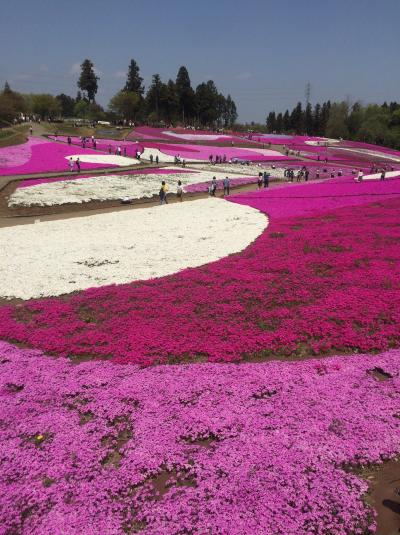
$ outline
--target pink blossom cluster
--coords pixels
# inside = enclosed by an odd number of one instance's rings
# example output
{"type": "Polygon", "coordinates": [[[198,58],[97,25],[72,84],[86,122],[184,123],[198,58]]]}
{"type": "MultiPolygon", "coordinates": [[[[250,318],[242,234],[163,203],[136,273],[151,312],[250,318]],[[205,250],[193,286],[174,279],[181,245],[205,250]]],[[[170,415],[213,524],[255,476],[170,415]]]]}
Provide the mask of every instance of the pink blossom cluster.
{"type": "Polygon", "coordinates": [[[239,143],[244,142],[239,135],[233,134],[219,134],[211,131],[199,130],[194,130],[182,128],[163,128],[163,129],[145,126],[135,128],[129,135],[128,139],[158,140],[177,141],[177,137],[168,133],[169,132],[180,134],[194,136],[199,135],[199,141],[202,141],[201,135],[214,135],[220,137],[215,141],[225,142],[229,142],[233,141],[239,143]]]}
{"type": "MultiPolygon", "coordinates": [[[[136,152],[139,147],[138,143],[126,140],[119,140],[103,138],[95,138],[95,148],[94,146],[91,138],[87,138],[86,143],[86,148],[90,149],[94,148],[104,152],[109,153],[110,149],[112,154],[115,154],[117,149],[121,147],[122,155],[124,155],[124,148],[126,151],[126,156],[131,157],[136,157],[136,152]]],[[[71,145],[76,146],[82,147],[82,139],[77,136],[70,136],[71,141],[71,145]]],[[[55,140],[59,142],[67,143],[68,139],[68,136],[49,136],[50,139],[55,140]]]]}
{"type": "MultiPolygon", "coordinates": [[[[80,147],[70,147],[66,144],[43,140],[38,141],[36,138],[31,138],[25,144],[19,145],[12,148],[0,148],[0,176],[9,175],[19,175],[49,172],[68,171],[68,157],[72,155],[80,155],[97,154],[99,153],[91,149],[83,149],[80,147]],[[2,157],[6,161],[5,166],[2,161],[2,157]]],[[[101,164],[81,162],[81,169],[86,170],[111,166],[107,164],[101,164]]],[[[110,167],[115,167],[115,163],[110,167]]]]}
{"type": "Polygon", "coordinates": [[[165,278],[94,288],[62,298],[46,299],[0,307],[0,338],[21,342],[50,353],[68,356],[110,357],[117,362],[145,365],[199,358],[212,361],[234,361],[273,354],[287,355],[322,354],[333,351],[364,351],[384,349],[399,344],[400,300],[399,284],[400,248],[398,213],[400,202],[400,180],[355,183],[353,179],[280,188],[232,196],[231,200],[257,208],[270,216],[270,224],[267,230],[243,252],[199,268],[186,270],[165,278]]]}
{"type": "Polygon", "coordinates": [[[174,535],[178,533],[205,533],[239,535],[258,533],[340,535],[373,533],[376,527],[374,513],[362,500],[368,485],[350,469],[369,463],[380,463],[399,452],[400,351],[393,351],[376,356],[361,355],[295,363],[276,362],[244,365],[203,364],[142,369],[132,366],[114,366],[110,363],[90,362],[75,366],[63,359],[50,359],[38,351],[22,350],[0,342],[1,487],[0,533],[53,535],[57,533],[97,535],[141,532],[145,535],[174,535]]]}

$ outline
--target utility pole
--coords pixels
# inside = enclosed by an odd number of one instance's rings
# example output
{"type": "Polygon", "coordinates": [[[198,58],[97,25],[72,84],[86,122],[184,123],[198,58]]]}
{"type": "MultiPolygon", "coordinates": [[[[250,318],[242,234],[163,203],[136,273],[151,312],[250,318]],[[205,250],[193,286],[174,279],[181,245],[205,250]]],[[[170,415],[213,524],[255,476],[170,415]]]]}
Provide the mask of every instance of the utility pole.
{"type": "Polygon", "coordinates": [[[306,106],[310,103],[311,93],[311,83],[309,82],[308,81],[305,88],[305,92],[306,106]]]}

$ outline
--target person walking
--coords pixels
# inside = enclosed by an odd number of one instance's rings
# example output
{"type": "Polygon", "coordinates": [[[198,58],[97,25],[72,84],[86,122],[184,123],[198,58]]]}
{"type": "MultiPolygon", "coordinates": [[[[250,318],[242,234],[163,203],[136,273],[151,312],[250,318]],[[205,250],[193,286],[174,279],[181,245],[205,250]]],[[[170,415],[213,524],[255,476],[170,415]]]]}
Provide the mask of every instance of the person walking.
{"type": "Polygon", "coordinates": [[[214,176],[211,183],[211,195],[214,196],[215,196],[217,188],[217,181],[215,176],[214,176]]]}
{"type": "Polygon", "coordinates": [[[112,148],[110,144],[108,147],[108,151],[111,156],[112,150],[112,148]]]}
{"type": "Polygon", "coordinates": [[[262,188],[263,178],[263,173],[261,172],[259,172],[257,184],[258,184],[258,189],[261,189],[262,188]]]}
{"type": "Polygon", "coordinates": [[[358,173],[358,177],[357,178],[358,182],[362,182],[363,178],[364,174],[363,176],[363,171],[360,169],[358,173]]]}
{"type": "Polygon", "coordinates": [[[31,137],[33,133],[33,128],[34,127],[30,126],[29,130],[30,132],[31,137]]]}
{"type": "Polygon", "coordinates": [[[169,188],[165,181],[162,182],[162,187],[164,191],[165,197],[165,204],[169,204],[168,203],[167,195],[169,188]]]}
{"type": "Polygon", "coordinates": [[[69,137],[68,135],[67,142],[69,146],[70,146],[72,142],[70,135],[69,137]]]}
{"type": "Polygon", "coordinates": [[[308,182],[309,178],[309,171],[307,168],[304,172],[305,181],[308,182]]]}
{"type": "Polygon", "coordinates": [[[77,168],[79,174],[81,170],[81,165],[79,157],[78,157],[76,161],[76,164],[77,168]]]}
{"type": "Polygon", "coordinates": [[[127,149],[125,145],[123,149],[124,157],[128,156],[127,155],[127,149]]]}
{"type": "Polygon", "coordinates": [[[227,175],[223,181],[224,192],[224,196],[230,194],[230,180],[228,176],[227,175]]]}
{"type": "Polygon", "coordinates": [[[181,180],[178,181],[177,190],[177,197],[180,202],[182,202],[183,198],[183,188],[181,180]]]}
{"type": "Polygon", "coordinates": [[[385,170],[383,169],[381,173],[380,178],[381,181],[385,180],[386,174],[385,170]]]}
{"type": "Polygon", "coordinates": [[[160,205],[162,205],[166,203],[166,193],[164,187],[165,185],[165,181],[162,181],[160,190],[159,191],[160,205]]]}
{"type": "Polygon", "coordinates": [[[153,154],[150,154],[149,159],[150,159],[150,163],[153,163],[153,154]]]}
{"type": "Polygon", "coordinates": [[[70,172],[73,172],[74,164],[73,158],[71,157],[70,156],[69,163],[70,172]]]}
{"type": "Polygon", "coordinates": [[[268,188],[269,186],[269,177],[270,175],[265,171],[264,170],[263,179],[263,184],[264,188],[268,188]]]}

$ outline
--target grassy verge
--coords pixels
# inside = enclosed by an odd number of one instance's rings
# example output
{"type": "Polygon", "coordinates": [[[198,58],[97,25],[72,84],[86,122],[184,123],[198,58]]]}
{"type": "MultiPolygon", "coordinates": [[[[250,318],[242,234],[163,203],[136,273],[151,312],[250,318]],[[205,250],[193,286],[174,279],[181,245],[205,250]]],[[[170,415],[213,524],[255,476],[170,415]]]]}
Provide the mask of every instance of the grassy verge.
{"type": "Polygon", "coordinates": [[[15,127],[2,129],[0,131],[0,147],[4,147],[9,146],[20,144],[25,142],[28,131],[29,126],[26,124],[22,125],[19,125],[15,127]]]}

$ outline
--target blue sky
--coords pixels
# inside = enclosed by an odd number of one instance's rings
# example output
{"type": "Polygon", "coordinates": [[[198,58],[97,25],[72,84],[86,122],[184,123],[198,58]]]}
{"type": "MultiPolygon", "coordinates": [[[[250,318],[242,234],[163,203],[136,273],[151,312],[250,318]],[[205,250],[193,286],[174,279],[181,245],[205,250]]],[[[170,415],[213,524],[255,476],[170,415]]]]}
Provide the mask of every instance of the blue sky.
{"type": "Polygon", "coordinates": [[[221,92],[231,94],[237,104],[240,121],[264,121],[268,111],[284,111],[305,99],[305,84],[311,82],[311,101],[351,99],[366,102],[400,101],[400,0],[288,0],[284,1],[258,0],[120,0],[116,2],[109,0],[0,0],[0,85],[8,79],[13,89],[25,92],[67,93],[75,97],[80,63],[87,57],[93,60],[100,77],[98,100],[103,106],[124,85],[129,60],[135,58],[147,85],[157,71],[164,81],[175,77],[179,66],[187,65],[193,86],[212,78],[221,92]]]}

